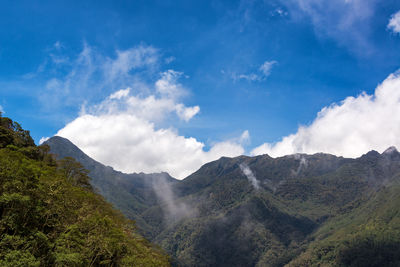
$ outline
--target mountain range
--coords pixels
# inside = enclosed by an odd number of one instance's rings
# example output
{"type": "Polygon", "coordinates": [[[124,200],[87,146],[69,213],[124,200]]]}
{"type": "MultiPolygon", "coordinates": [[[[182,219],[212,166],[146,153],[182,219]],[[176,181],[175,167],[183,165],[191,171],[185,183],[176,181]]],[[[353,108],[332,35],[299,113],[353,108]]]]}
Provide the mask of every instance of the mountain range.
{"type": "Polygon", "coordinates": [[[224,157],[204,165],[199,170],[182,180],[175,179],[166,173],[144,174],[124,174],[94,160],[65,138],[54,136],[45,143],[58,158],[73,157],[89,170],[92,186],[127,217],[135,220],[139,230],[146,238],[162,247],[172,258],[175,266],[400,266],[400,154],[393,146],[382,153],[371,151],[356,159],[339,157],[322,153],[312,155],[297,154],[276,158],[265,155],[253,157],[242,156],[233,158],[224,157]]]}

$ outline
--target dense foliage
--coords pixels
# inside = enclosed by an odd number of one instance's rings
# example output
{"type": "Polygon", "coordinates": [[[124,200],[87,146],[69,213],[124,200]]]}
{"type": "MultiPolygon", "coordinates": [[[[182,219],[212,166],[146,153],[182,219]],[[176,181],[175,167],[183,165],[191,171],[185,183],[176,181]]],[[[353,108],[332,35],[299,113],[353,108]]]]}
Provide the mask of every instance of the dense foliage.
{"type": "Polygon", "coordinates": [[[133,222],[126,219],[101,197],[93,191],[89,181],[88,173],[81,165],[70,157],[57,162],[47,153],[49,148],[45,146],[36,147],[28,131],[23,130],[19,125],[8,118],[0,117],[0,266],[169,266],[168,259],[162,252],[136,233],[133,222]]]}
{"type": "Polygon", "coordinates": [[[310,244],[306,251],[297,258],[291,262],[290,266],[377,266],[400,266],[400,186],[393,184],[380,189],[378,192],[371,194],[369,198],[364,199],[365,202],[353,210],[331,220],[322,226],[314,235],[315,241],[310,244]]]}

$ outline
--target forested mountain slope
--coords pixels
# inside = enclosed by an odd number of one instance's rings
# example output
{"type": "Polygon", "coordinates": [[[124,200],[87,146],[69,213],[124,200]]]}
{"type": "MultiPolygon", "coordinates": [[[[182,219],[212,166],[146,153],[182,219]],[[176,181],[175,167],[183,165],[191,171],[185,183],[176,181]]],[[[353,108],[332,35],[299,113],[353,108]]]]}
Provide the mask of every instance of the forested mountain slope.
{"type": "Polygon", "coordinates": [[[156,248],[137,233],[133,222],[126,219],[121,213],[117,211],[98,194],[93,191],[87,172],[79,163],[70,158],[57,161],[48,153],[49,146],[36,147],[28,131],[23,130],[20,125],[5,117],[0,115],[0,266],[169,266],[168,258],[161,250],[156,248]]]}

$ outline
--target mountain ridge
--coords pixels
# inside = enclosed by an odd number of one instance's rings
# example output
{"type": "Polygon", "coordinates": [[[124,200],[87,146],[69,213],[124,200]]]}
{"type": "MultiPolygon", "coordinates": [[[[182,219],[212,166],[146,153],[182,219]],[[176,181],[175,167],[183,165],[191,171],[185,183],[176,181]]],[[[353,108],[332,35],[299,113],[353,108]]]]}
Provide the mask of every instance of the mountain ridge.
{"type": "MultiPolygon", "coordinates": [[[[400,181],[400,154],[395,148],[391,147],[381,153],[371,151],[355,159],[339,157],[327,153],[305,154],[296,154],[275,158],[265,155],[252,157],[242,156],[232,158],[224,157],[205,164],[192,174],[182,180],[173,180],[169,182],[153,183],[147,189],[147,197],[141,198],[142,209],[138,209],[139,201],[131,206],[121,208],[122,201],[116,205],[126,214],[136,209],[135,217],[145,236],[165,249],[175,260],[176,265],[183,266],[285,266],[308,266],[318,264],[338,265],[348,250],[353,248],[344,246],[351,234],[337,234],[349,231],[358,223],[352,216],[358,213],[360,218],[369,218],[366,211],[376,214],[379,219],[381,215],[374,206],[379,206],[382,211],[393,201],[397,201],[393,192],[397,192],[396,184],[400,181]],[[315,249],[326,247],[328,241],[334,243],[325,249],[328,256],[316,258],[315,249]],[[333,230],[324,230],[329,224],[333,230]],[[375,203],[369,199],[377,199],[375,203]]],[[[129,192],[133,198],[144,195],[134,190],[129,192]]],[[[366,230],[358,230],[362,243],[366,230]]],[[[119,183],[110,193],[119,194],[119,183]]],[[[378,239],[382,235],[379,229],[374,232],[378,239]]],[[[386,229],[388,222],[380,223],[382,229],[386,229]]]]}

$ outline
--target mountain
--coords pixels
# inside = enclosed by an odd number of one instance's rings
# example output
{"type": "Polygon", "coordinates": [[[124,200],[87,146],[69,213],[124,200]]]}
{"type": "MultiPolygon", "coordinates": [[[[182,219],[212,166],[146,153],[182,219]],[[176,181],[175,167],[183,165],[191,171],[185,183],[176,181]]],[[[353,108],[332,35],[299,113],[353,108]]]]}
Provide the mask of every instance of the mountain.
{"type": "Polygon", "coordinates": [[[70,158],[55,160],[53,156],[48,153],[49,147],[45,145],[37,147],[30,136],[29,131],[23,130],[19,124],[6,117],[2,117],[0,112],[0,266],[153,266],[170,266],[168,256],[137,233],[132,221],[127,219],[104,200],[102,196],[93,191],[87,171],[83,168],[81,164],[70,158]]]}
{"type": "MultiPolygon", "coordinates": [[[[400,260],[400,193],[400,153],[393,146],[381,154],[373,150],[355,160],[322,153],[312,155],[298,154],[275,158],[266,155],[251,157],[222,158],[204,165],[197,171],[181,181],[152,178],[152,186],[146,188],[146,201],[130,203],[133,211],[122,210],[126,213],[136,211],[135,215],[146,228],[145,236],[165,249],[175,260],[176,265],[191,266],[400,266],[400,260]],[[139,211],[136,203],[144,203],[139,211]]],[[[115,186],[107,193],[118,194],[121,185],[133,187],[125,194],[132,194],[132,198],[145,199],[133,189],[137,185],[127,178],[136,174],[124,176],[120,182],[107,181],[115,186]]],[[[57,148],[59,155],[74,155],[62,153],[65,149],[61,143],[57,148]]],[[[61,139],[52,139],[48,143],[52,149],[61,139]]],[[[106,180],[114,178],[101,172],[95,172],[106,180]]],[[[78,158],[85,167],[92,170],[90,165],[86,165],[78,158]]],[[[147,184],[143,176],[141,184],[147,184]]]]}
{"type": "Polygon", "coordinates": [[[127,174],[116,171],[111,167],[102,164],[94,160],[88,156],[76,146],[67,139],[57,136],[51,138],[44,143],[50,147],[50,152],[60,159],[68,157],[74,158],[83,165],[83,167],[90,171],[91,183],[95,189],[111,203],[125,214],[128,218],[136,221],[141,231],[147,235],[150,235],[151,227],[142,218],[140,214],[152,206],[156,205],[159,202],[153,189],[156,184],[163,183],[174,183],[178,181],[166,173],[162,173],[146,174],[142,173],[136,174],[127,174]]]}

